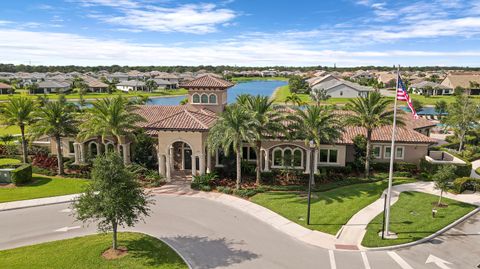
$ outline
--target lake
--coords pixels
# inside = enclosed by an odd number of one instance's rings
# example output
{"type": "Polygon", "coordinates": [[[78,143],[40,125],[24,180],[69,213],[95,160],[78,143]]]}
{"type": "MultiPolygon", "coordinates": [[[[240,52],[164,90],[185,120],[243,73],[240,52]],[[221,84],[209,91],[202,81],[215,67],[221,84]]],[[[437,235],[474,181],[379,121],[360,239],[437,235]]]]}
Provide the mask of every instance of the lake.
{"type": "MultiPolygon", "coordinates": [[[[277,80],[273,81],[252,81],[239,83],[234,86],[228,90],[228,94],[227,103],[233,103],[238,95],[243,94],[260,95],[264,95],[271,96],[276,88],[287,85],[289,83],[286,81],[280,81],[277,80]]],[[[187,96],[178,96],[174,97],[163,97],[151,98],[147,105],[178,105],[187,96]]]]}

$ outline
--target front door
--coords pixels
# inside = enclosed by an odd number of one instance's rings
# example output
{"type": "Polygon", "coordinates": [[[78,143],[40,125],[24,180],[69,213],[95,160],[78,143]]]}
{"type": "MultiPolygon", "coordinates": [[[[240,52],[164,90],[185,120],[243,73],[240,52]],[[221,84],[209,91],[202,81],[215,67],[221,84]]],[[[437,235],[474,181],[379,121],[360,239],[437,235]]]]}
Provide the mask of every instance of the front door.
{"type": "Polygon", "coordinates": [[[186,170],[191,170],[192,168],[192,150],[190,149],[184,149],[184,155],[183,153],[184,159],[184,165],[183,169],[186,170]]]}

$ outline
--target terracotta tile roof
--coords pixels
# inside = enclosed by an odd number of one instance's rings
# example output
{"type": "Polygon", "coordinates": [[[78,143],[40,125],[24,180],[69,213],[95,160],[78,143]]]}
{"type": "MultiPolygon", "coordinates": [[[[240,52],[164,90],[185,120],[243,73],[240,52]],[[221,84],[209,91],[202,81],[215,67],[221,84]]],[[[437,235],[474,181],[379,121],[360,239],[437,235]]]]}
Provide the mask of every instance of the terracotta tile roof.
{"type": "Polygon", "coordinates": [[[155,134],[162,130],[195,131],[208,131],[214,124],[217,119],[216,113],[206,109],[200,109],[187,105],[184,106],[139,106],[137,113],[143,116],[147,121],[146,123],[142,123],[141,127],[145,128],[149,134],[155,134]]]}
{"type": "Polygon", "coordinates": [[[181,85],[181,87],[186,88],[220,88],[225,89],[233,86],[234,84],[228,81],[208,75],[205,75],[185,83],[181,85]]]}
{"type": "Polygon", "coordinates": [[[0,82],[0,89],[9,89],[12,87],[10,85],[0,82]]]}
{"type": "MultiPolygon", "coordinates": [[[[416,131],[405,127],[397,127],[396,138],[396,142],[400,143],[415,144],[419,143],[424,144],[433,144],[437,141],[416,131]]],[[[355,136],[360,135],[366,135],[366,129],[359,127],[346,127],[342,137],[338,143],[343,144],[353,144],[353,140],[355,136]]],[[[384,126],[373,131],[372,136],[372,142],[391,142],[392,126],[384,126]]]]}

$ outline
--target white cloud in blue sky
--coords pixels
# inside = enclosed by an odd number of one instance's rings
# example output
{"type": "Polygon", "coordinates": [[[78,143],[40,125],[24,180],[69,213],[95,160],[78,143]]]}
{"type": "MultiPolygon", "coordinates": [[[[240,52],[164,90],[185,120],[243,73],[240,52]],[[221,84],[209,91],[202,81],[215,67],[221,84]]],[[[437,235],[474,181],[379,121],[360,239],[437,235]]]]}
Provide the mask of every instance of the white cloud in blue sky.
{"type": "Polygon", "coordinates": [[[77,64],[86,65],[109,64],[144,65],[177,65],[221,64],[259,66],[270,65],[330,65],[345,66],[368,65],[441,65],[478,66],[480,58],[479,40],[480,34],[480,0],[470,1],[448,0],[418,1],[335,0],[319,1],[256,1],[238,0],[234,1],[156,0],[51,0],[43,1],[2,1],[0,7],[3,13],[0,22],[0,62],[46,64],[77,64]]]}

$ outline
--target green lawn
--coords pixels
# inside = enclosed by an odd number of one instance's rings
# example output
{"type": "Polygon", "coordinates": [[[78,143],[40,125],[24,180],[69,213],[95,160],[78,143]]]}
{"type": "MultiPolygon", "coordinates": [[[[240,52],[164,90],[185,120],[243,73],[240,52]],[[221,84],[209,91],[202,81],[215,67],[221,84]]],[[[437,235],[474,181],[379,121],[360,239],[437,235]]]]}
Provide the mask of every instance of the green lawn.
{"type": "Polygon", "coordinates": [[[272,81],[277,80],[286,81],[290,80],[286,77],[235,77],[231,79],[234,82],[240,82],[259,81],[272,81]]]}
{"type": "Polygon", "coordinates": [[[0,187],[0,202],[7,202],[47,197],[81,193],[89,183],[89,181],[84,179],[77,179],[43,176],[34,174],[33,182],[29,184],[16,187],[0,187]]]}
{"type": "MultiPolygon", "coordinates": [[[[126,93],[119,91],[115,92],[111,94],[107,93],[88,93],[84,95],[84,99],[98,99],[112,97],[118,95],[129,97],[144,96],[155,97],[166,96],[185,95],[188,91],[182,88],[181,89],[167,90],[160,90],[153,92],[132,92],[126,93]]],[[[32,98],[36,98],[38,96],[43,96],[43,94],[29,94],[24,92],[22,93],[18,93],[11,95],[0,95],[0,100],[7,100],[12,97],[18,97],[23,96],[32,98]]],[[[64,94],[67,99],[79,99],[80,95],[77,93],[64,94]]],[[[47,98],[52,99],[57,99],[60,94],[46,94],[47,98]]]]}
{"type": "MultiPolygon", "coordinates": [[[[21,134],[20,128],[17,126],[7,126],[9,127],[4,126],[0,126],[0,135],[12,135],[21,134]]],[[[27,129],[26,127],[26,131],[27,133],[27,129]]]]}
{"type": "Polygon", "coordinates": [[[150,236],[137,233],[119,233],[119,246],[126,246],[129,252],[126,256],[113,260],[106,260],[100,255],[111,246],[111,234],[106,234],[94,235],[45,243],[8,250],[0,251],[0,268],[18,269],[39,268],[63,269],[65,268],[76,269],[93,268],[97,269],[108,268],[150,268],[171,269],[188,268],[184,261],[176,252],[163,242],[150,236]]]}
{"type": "MultiPolygon", "coordinates": [[[[252,197],[251,201],[267,208],[279,214],[296,223],[308,228],[335,235],[342,226],[356,213],[379,198],[381,194],[387,187],[387,181],[380,181],[378,182],[357,184],[338,188],[332,190],[321,192],[313,192],[311,208],[311,225],[306,225],[307,201],[307,197],[306,192],[290,191],[276,191],[261,193],[252,197]]],[[[394,180],[394,184],[412,183],[413,179],[399,178],[394,180]]]]}
{"type": "Polygon", "coordinates": [[[439,196],[416,192],[402,192],[398,201],[391,207],[391,231],[397,233],[399,239],[386,240],[382,240],[378,233],[382,227],[382,214],[378,215],[367,227],[367,231],[361,245],[368,247],[378,247],[395,245],[407,243],[419,240],[430,235],[458,219],[474,209],[475,206],[448,199],[443,199],[442,203],[447,203],[449,207],[443,208],[439,208],[435,218],[432,217],[432,203],[438,201],[439,196]]]}
{"type": "Polygon", "coordinates": [[[16,164],[20,163],[21,161],[17,159],[3,158],[1,158],[0,161],[0,165],[16,164]]]}

